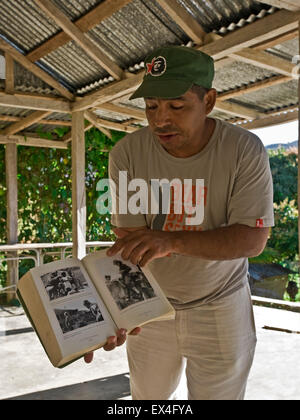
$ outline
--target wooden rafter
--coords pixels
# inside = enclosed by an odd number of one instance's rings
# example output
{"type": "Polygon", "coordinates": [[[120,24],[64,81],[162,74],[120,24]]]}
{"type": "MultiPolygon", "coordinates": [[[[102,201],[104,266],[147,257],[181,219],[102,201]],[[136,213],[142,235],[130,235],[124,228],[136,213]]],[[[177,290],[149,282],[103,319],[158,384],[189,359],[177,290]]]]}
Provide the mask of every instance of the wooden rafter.
{"type": "Polygon", "coordinates": [[[15,49],[6,42],[0,38],[0,49],[10,54],[14,60],[18,62],[24,67],[42,80],[46,83],[51,86],[55,89],[64,97],[70,100],[74,100],[74,96],[65,88],[51,76],[39,67],[31,62],[22,54],[15,49]]]}
{"type": "Polygon", "coordinates": [[[92,125],[98,129],[109,138],[112,139],[112,136],[110,131],[98,123],[97,118],[95,118],[93,113],[89,111],[86,111],[84,114],[85,119],[89,121],[92,125]]]}
{"type": "Polygon", "coordinates": [[[66,113],[70,113],[71,109],[70,102],[59,99],[48,98],[41,96],[32,96],[24,94],[16,94],[12,95],[3,93],[5,92],[0,92],[0,106],[16,108],[29,109],[36,110],[57,112],[66,113]]]}
{"type": "Polygon", "coordinates": [[[293,73],[294,65],[293,63],[283,59],[277,57],[264,51],[256,50],[256,48],[248,48],[231,54],[230,53],[230,57],[234,58],[235,60],[240,61],[260,67],[286,76],[292,77],[293,73]]]}
{"type": "Polygon", "coordinates": [[[235,104],[228,102],[218,100],[217,99],[216,104],[214,109],[231,115],[241,117],[247,119],[255,119],[259,118],[263,115],[262,114],[250,108],[235,104]]]}
{"type": "Polygon", "coordinates": [[[299,11],[300,9],[299,0],[258,0],[259,2],[271,5],[272,6],[285,9],[292,11],[299,11]]]}
{"type": "Polygon", "coordinates": [[[300,18],[300,12],[296,13],[293,13],[286,10],[282,10],[260,19],[225,36],[221,39],[197,48],[213,57],[216,60],[226,57],[243,49],[252,47],[260,43],[265,42],[278,36],[298,28],[298,21],[300,18]]]}
{"type": "MultiPolygon", "coordinates": [[[[60,120],[48,119],[42,119],[38,121],[41,122],[39,123],[45,125],[62,126],[71,126],[71,121],[60,120]]],[[[27,117],[18,117],[6,115],[0,115],[0,121],[9,122],[16,122],[24,120],[27,117]]]]}
{"type": "MultiPolygon", "coordinates": [[[[109,17],[133,0],[105,0],[102,2],[92,10],[82,17],[76,20],[74,23],[79,30],[84,33],[88,31],[105,19],[109,17]]],[[[51,38],[30,52],[25,56],[32,62],[34,62],[45,56],[61,46],[67,43],[71,39],[66,32],[59,32],[51,38]]]]}
{"type": "Polygon", "coordinates": [[[25,146],[42,147],[51,148],[66,149],[68,146],[64,142],[60,141],[56,141],[39,138],[34,137],[30,137],[18,135],[7,136],[5,135],[0,135],[0,144],[7,144],[11,143],[20,145],[25,146]]]}
{"type": "Polygon", "coordinates": [[[262,118],[257,120],[251,121],[248,122],[242,125],[242,127],[250,130],[251,129],[255,129],[267,127],[285,123],[295,121],[299,120],[298,119],[298,106],[295,107],[290,109],[291,110],[281,111],[279,114],[278,112],[274,114],[270,115],[266,115],[262,118]]]}
{"type": "Polygon", "coordinates": [[[5,54],[5,68],[6,66],[5,75],[5,92],[8,94],[13,94],[14,92],[14,61],[11,55],[7,52],[5,54]]]}
{"type": "Polygon", "coordinates": [[[43,118],[47,116],[52,113],[49,111],[36,111],[31,114],[25,118],[11,125],[0,131],[0,134],[5,135],[12,135],[36,123],[42,119],[43,118]]]}
{"type": "Polygon", "coordinates": [[[156,0],[159,4],[169,15],[183,30],[196,44],[201,45],[203,44],[206,33],[201,26],[180,4],[173,0],[156,0]]]}
{"type": "Polygon", "coordinates": [[[117,131],[121,131],[129,133],[131,133],[137,130],[138,128],[127,126],[120,123],[113,122],[97,117],[93,112],[89,111],[85,111],[85,118],[89,120],[91,122],[96,126],[102,127],[115,130],[117,131]]]}
{"type": "Polygon", "coordinates": [[[110,103],[106,103],[95,107],[95,109],[103,110],[105,111],[114,112],[121,115],[137,119],[138,120],[145,120],[146,116],[145,111],[141,109],[137,109],[129,107],[122,106],[110,103]]]}
{"type": "Polygon", "coordinates": [[[252,83],[246,86],[244,86],[240,88],[234,89],[224,93],[220,93],[217,98],[222,101],[235,98],[238,97],[260,90],[268,88],[276,85],[286,83],[292,80],[292,77],[283,76],[281,75],[276,75],[264,80],[252,83]]]}
{"type": "Polygon", "coordinates": [[[117,80],[120,80],[123,76],[123,70],[114,62],[94,43],[74,24],[68,19],[65,15],[52,1],[48,0],[35,0],[38,6],[59,25],[68,36],[75,41],[78,45],[82,47],[86,54],[90,56],[98,65],[102,67],[111,75],[117,80]]]}
{"type": "Polygon", "coordinates": [[[88,95],[81,99],[77,99],[75,103],[72,106],[73,111],[79,110],[83,110],[105,103],[110,102],[120,97],[131,93],[135,91],[142,81],[144,74],[143,70],[136,75],[127,79],[117,82],[111,83],[111,84],[88,95]]]}

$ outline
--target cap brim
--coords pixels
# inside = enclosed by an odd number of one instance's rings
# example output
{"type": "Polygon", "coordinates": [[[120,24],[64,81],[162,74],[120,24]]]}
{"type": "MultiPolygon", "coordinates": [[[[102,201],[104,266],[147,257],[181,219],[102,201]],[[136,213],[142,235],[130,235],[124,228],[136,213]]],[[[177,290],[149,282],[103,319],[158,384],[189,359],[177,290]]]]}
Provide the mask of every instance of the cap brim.
{"type": "Polygon", "coordinates": [[[147,80],[144,80],[140,87],[137,89],[129,99],[146,98],[155,97],[167,99],[171,99],[180,97],[183,95],[192,87],[193,83],[189,81],[175,80],[164,80],[151,79],[147,80]]]}

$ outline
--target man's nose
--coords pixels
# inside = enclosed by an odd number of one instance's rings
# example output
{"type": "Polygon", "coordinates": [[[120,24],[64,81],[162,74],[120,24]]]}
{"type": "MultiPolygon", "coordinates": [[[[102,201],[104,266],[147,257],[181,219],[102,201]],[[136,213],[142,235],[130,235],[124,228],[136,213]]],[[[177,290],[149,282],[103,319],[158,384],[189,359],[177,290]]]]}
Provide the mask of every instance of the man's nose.
{"type": "Polygon", "coordinates": [[[155,125],[158,127],[164,127],[171,124],[171,117],[169,112],[165,109],[158,109],[155,116],[155,125]]]}

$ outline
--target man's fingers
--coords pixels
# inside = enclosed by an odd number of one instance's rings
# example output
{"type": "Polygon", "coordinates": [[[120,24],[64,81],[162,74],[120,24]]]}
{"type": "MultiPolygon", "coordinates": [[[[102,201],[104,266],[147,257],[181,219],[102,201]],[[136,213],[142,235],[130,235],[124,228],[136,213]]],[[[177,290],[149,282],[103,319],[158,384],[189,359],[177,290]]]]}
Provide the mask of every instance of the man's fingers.
{"type": "Polygon", "coordinates": [[[116,336],[112,336],[107,339],[107,343],[103,346],[104,350],[109,351],[113,350],[118,346],[120,346],[124,344],[126,340],[126,331],[125,329],[121,329],[117,331],[117,335],[116,336]]]}
{"type": "Polygon", "coordinates": [[[115,349],[115,348],[117,344],[117,337],[113,336],[109,337],[108,337],[106,344],[103,347],[103,349],[106,351],[110,351],[114,349],[115,349]]]}
{"type": "Polygon", "coordinates": [[[136,327],[136,328],[132,330],[129,334],[130,335],[136,335],[140,334],[140,333],[142,329],[140,327],[136,327]]]}
{"type": "Polygon", "coordinates": [[[91,353],[88,353],[84,355],[84,359],[85,363],[89,364],[90,363],[91,363],[93,359],[93,354],[94,356],[93,352],[89,352],[91,353]]]}

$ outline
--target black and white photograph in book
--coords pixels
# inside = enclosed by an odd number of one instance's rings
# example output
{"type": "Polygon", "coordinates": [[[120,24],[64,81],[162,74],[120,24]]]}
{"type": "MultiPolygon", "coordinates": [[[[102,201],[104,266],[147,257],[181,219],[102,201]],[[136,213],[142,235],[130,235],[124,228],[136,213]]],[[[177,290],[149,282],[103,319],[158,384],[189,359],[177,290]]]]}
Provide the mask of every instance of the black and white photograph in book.
{"type": "Polygon", "coordinates": [[[114,259],[113,264],[117,271],[117,275],[105,274],[105,283],[120,310],[124,309],[136,303],[150,299],[156,296],[154,290],[141,270],[137,269],[137,267],[132,265],[126,264],[122,261],[114,259]]]}
{"type": "Polygon", "coordinates": [[[41,276],[44,286],[49,297],[50,301],[70,295],[85,291],[88,287],[87,281],[85,279],[79,267],[69,267],[64,269],[60,269],[43,275],[41,276]]]}
{"type": "Polygon", "coordinates": [[[58,321],[62,330],[63,334],[67,333],[92,324],[104,321],[104,319],[98,305],[92,297],[83,299],[81,298],[74,301],[70,301],[56,306],[54,310],[58,321]]]}

